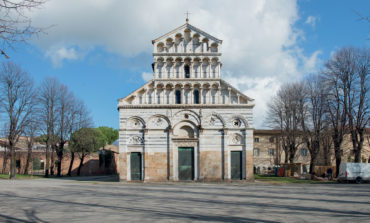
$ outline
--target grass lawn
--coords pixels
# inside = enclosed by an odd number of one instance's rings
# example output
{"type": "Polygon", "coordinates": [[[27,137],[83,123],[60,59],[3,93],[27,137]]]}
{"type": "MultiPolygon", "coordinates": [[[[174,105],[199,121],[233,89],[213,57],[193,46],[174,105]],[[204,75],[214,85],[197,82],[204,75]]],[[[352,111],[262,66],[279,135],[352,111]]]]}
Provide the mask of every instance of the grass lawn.
{"type": "MultiPolygon", "coordinates": [[[[32,175],[16,174],[16,179],[36,179],[43,178],[43,176],[37,175],[33,175],[32,177],[32,175]]],[[[9,179],[9,174],[0,174],[0,179],[9,179]]]]}
{"type": "Polygon", "coordinates": [[[305,179],[298,179],[291,177],[281,177],[269,176],[257,175],[255,174],[254,176],[256,181],[271,183],[280,184],[284,184],[301,183],[305,184],[320,183],[335,183],[335,181],[326,182],[322,181],[309,180],[305,179]]]}

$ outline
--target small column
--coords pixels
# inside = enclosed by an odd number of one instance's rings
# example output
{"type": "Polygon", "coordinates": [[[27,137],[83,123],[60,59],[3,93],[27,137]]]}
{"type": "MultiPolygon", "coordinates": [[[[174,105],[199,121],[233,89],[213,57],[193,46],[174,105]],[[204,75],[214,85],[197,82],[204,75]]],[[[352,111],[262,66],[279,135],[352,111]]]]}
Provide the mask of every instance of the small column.
{"type": "Polygon", "coordinates": [[[237,97],[237,104],[240,104],[240,94],[238,92],[237,97]]]}
{"type": "Polygon", "coordinates": [[[208,87],[207,89],[203,89],[204,92],[205,90],[205,95],[204,99],[205,99],[203,102],[203,104],[209,104],[208,95],[208,87]]]}
{"type": "Polygon", "coordinates": [[[216,77],[220,78],[221,76],[221,68],[220,70],[221,66],[221,64],[222,63],[218,62],[217,70],[217,74],[218,76],[216,77]]]}
{"type": "Polygon", "coordinates": [[[212,67],[211,62],[210,60],[208,67],[207,71],[208,69],[208,78],[212,78],[211,67],[212,67]]]}
{"type": "Polygon", "coordinates": [[[232,104],[231,92],[231,88],[228,88],[228,104],[232,104]]]}
{"type": "Polygon", "coordinates": [[[191,62],[189,68],[189,72],[190,78],[194,78],[194,74],[193,69],[194,68],[193,64],[195,63],[191,62]]]}
{"type": "Polygon", "coordinates": [[[194,104],[193,100],[194,100],[193,88],[192,85],[189,89],[190,100],[188,100],[189,102],[189,104],[194,104]]]}
{"type": "Polygon", "coordinates": [[[158,71],[157,66],[157,62],[155,62],[154,65],[154,78],[157,79],[158,77],[158,71]]]}
{"type": "Polygon", "coordinates": [[[170,73],[170,77],[173,78],[175,77],[175,71],[174,66],[175,68],[175,63],[173,62],[171,62],[170,73]]]}
{"type": "Polygon", "coordinates": [[[170,98],[170,104],[175,104],[175,90],[177,90],[173,87],[172,89],[171,87],[170,98]]]}
{"type": "Polygon", "coordinates": [[[143,100],[143,104],[148,104],[147,101],[148,101],[147,98],[147,90],[149,89],[145,88],[144,87],[143,100]]]}
{"type": "Polygon", "coordinates": [[[185,74],[184,70],[185,62],[181,62],[180,71],[180,78],[184,79],[185,78],[185,74]]]}
{"type": "Polygon", "coordinates": [[[199,67],[200,71],[200,74],[199,72],[198,78],[202,78],[203,76],[203,72],[202,74],[203,70],[203,67],[202,69],[203,65],[203,62],[200,61],[199,64],[200,69],[199,67]]]}
{"type": "Polygon", "coordinates": [[[152,104],[157,104],[157,88],[158,87],[154,86],[154,94],[152,104]]]}
{"type": "Polygon", "coordinates": [[[217,88],[217,93],[218,97],[217,101],[219,101],[216,103],[221,104],[222,104],[222,100],[221,95],[222,91],[221,93],[222,89],[220,86],[217,88]]]}
{"type": "Polygon", "coordinates": [[[181,95],[180,93],[181,97],[181,104],[186,104],[184,103],[185,101],[185,95],[184,86],[181,86],[181,91],[180,89],[181,93],[180,91],[181,95]]]}
{"type": "Polygon", "coordinates": [[[167,63],[165,59],[162,63],[161,72],[161,79],[166,79],[167,78],[166,65],[167,63]]]}
{"type": "Polygon", "coordinates": [[[203,104],[203,88],[201,85],[199,88],[199,104],[203,104]]]}
{"type": "Polygon", "coordinates": [[[166,97],[166,89],[164,86],[162,89],[162,103],[160,104],[166,104],[166,99],[165,101],[166,97]]]}

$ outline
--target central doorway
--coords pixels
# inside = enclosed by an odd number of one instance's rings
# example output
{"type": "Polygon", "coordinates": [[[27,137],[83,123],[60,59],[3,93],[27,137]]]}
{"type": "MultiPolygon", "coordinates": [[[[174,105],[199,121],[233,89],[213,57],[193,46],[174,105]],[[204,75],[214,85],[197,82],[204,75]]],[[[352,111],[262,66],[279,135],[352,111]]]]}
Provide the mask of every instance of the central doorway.
{"type": "Polygon", "coordinates": [[[192,147],[179,147],[178,150],[178,164],[179,180],[193,180],[194,178],[194,148],[192,147]]]}
{"type": "Polygon", "coordinates": [[[231,151],[231,179],[236,180],[241,180],[242,178],[242,151],[231,151]]]}
{"type": "Polygon", "coordinates": [[[131,180],[142,180],[142,156],[140,152],[133,152],[132,151],[130,160],[131,164],[131,180]]]}

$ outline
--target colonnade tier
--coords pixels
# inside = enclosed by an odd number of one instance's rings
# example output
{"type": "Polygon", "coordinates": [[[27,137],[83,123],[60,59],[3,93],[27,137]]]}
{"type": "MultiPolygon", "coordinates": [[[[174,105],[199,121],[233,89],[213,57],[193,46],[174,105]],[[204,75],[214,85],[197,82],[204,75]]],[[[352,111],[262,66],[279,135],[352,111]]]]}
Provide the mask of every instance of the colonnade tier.
{"type": "Polygon", "coordinates": [[[199,29],[188,24],[184,24],[183,28],[179,27],[181,29],[176,32],[171,34],[153,41],[152,42],[154,45],[154,53],[169,52],[177,52],[175,53],[184,52],[199,52],[203,53],[208,52],[217,52],[221,51],[221,47],[222,41],[200,30],[199,29]],[[187,26],[187,28],[184,27],[187,26]]]}
{"type": "Polygon", "coordinates": [[[178,60],[169,58],[163,59],[165,58],[155,60],[153,67],[154,73],[154,79],[175,78],[221,78],[221,62],[219,62],[218,58],[205,59],[201,60],[197,60],[186,57],[184,60],[178,60]]]}
{"type": "Polygon", "coordinates": [[[208,83],[154,83],[150,86],[146,86],[146,87],[139,90],[128,99],[129,104],[248,104],[248,98],[246,98],[241,94],[230,87],[224,87],[220,86],[220,83],[214,82],[208,83]]]}
{"type": "Polygon", "coordinates": [[[163,55],[154,54],[154,61],[157,62],[183,62],[187,63],[198,62],[210,62],[208,61],[215,62],[219,62],[219,58],[220,54],[207,56],[201,55],[197,56],[193,56],[188,54],[183,55],[179,55],[175,54],[167,56],[163,55]]]}

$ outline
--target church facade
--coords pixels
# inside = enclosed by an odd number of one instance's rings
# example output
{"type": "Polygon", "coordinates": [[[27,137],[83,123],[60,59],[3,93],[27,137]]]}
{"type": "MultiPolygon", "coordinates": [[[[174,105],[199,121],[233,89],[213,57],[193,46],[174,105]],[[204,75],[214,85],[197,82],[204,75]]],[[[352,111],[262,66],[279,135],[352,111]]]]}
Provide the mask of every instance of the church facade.
{"type": "Polygon", "coordinates": [[[184,180],[203,181],[238,180],[253,180],[253,113],[254,101],[226,82],[221,77],[221,51],[222,41],[211,35],[187,23],[152,41],[154,48],[153,79],[118,102],[119,120],[119,155],[118,170],[121,180],[132,181],[136,180],[151,181],[180,181],[184,180]]]}

